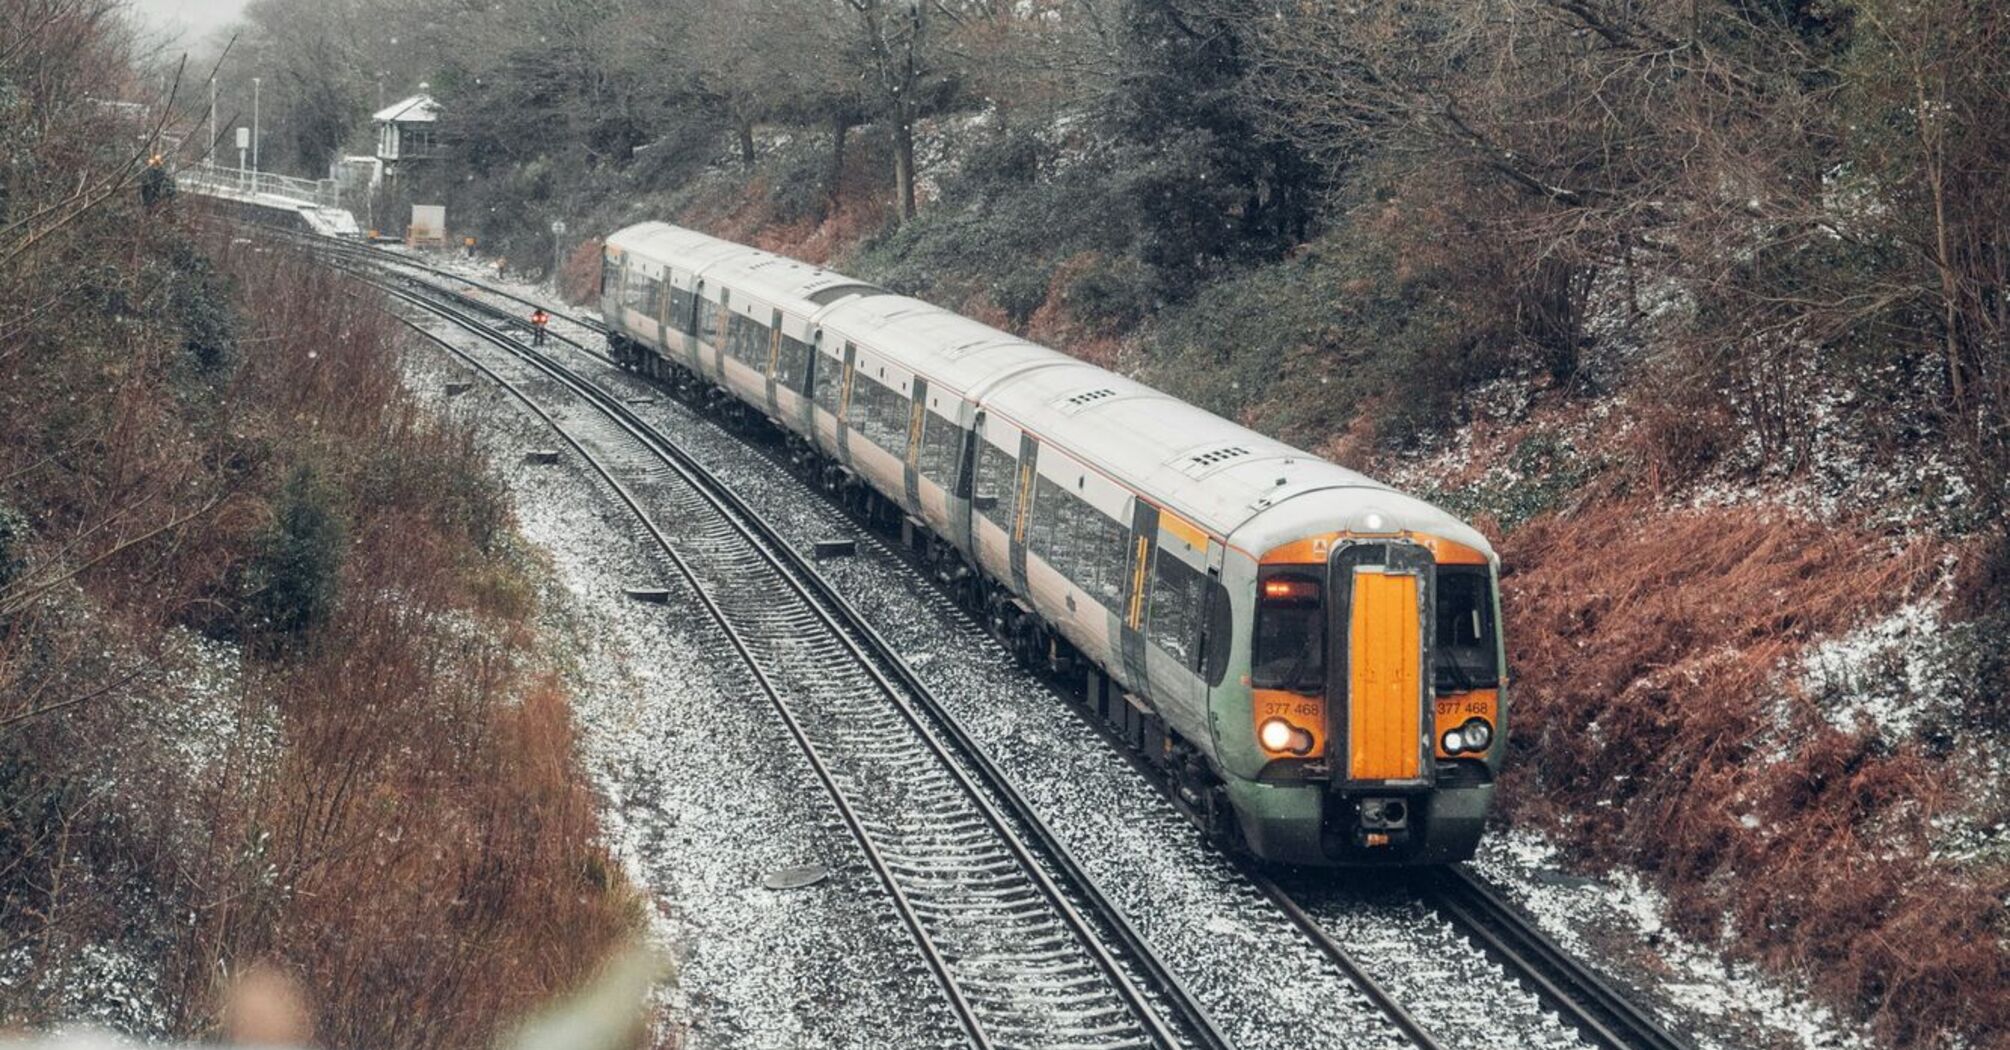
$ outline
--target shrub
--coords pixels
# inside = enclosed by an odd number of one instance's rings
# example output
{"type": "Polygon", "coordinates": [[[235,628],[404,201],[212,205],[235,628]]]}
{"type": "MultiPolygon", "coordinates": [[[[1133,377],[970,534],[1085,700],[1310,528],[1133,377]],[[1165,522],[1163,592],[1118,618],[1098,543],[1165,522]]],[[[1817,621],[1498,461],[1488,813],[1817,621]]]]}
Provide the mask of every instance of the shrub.
{"type": "Polygon", "coordinates": [[[230,282],[219,274],[211,260],[199,252],[191,241],[178,239],[170,248],[169,260],[172,270],[169,286],[168,309],[171,317],[181,330],[184,351],[198,375],[211,376],[226,371],[233,362],[237,345],[237,319],[230,282]]]}
{"type": "Polygon", "coordinates": [[[276,501],[274,519],[251,569],[252,590],[248,602],[254,634],[285,636],[301,635],[327,621],[335,605],[343,556],[344,530],[331,504],[331,495],[310,465],[300,465],[289,476],[276,501]]]}
{"type": "Polygon", "coordinates": [[[1073,319],[1094,330],[1108,333],[1128,330],[1142,321],[1155,304],[1150,272],[1135,257],[1091,255],[1086,264],[1063,276],[1061,297],[1073,319]]]}
{"type": "Polygon", "coordinates": [[[775,222],[785,225],[803,222],[817,222],[826,217],[831,202],[828,190],[828,181],[831,145],[828,134],[797,131],[763,160],[762,167],[768,192],[768,202],[775,222]]]}
{"type": "Polygon", "coordinates": [[[1093,154],[1057,164],[1028,182],[1023,171],[992,172],[967,163],[958,175],[944,180],[942,199],[915,218],[866,241],[840,264],[893,290],[925,297],[950,309],[964,308],[982,295],[1003,295],[1014,303],[996,302],[1009,313],[1028,319],[1045,298],[1053,271],[1063,260],[1087,251],[1116,257],[1128,253],[1136,237],[1131,207],[1114,184],[1107,158],[1093,154]],[[1036,294],[1033,284],[1036,274],[1042,280],[1036,294]]]}
{"type": "Polygon", "coordinates": [[[1023,327],[1037,310],[1046,302],[1050,283],[1050,274],[1038,269],[1013,270],[1000,278],[990,288],[991,299],[1004,311],[1014,327],[1023,327]]]}
{"type": "Polygon", "coordinates": [[[964,152],[954,176],[945,181],[945,198],[966,200],[982,197],[998,187],[1031,185],[1037,182],[1043,170],[1050,162],[1053,151],[1029,125],[1013,124],[998,132],[981,137],[964,152]]]}
{"type": "Polygon", "coordinates": [[[29,538],[29,524],[24,514],[4,502],[0,502],[0,589],[7,587],[26,567],[26,551],[29,538]]]}

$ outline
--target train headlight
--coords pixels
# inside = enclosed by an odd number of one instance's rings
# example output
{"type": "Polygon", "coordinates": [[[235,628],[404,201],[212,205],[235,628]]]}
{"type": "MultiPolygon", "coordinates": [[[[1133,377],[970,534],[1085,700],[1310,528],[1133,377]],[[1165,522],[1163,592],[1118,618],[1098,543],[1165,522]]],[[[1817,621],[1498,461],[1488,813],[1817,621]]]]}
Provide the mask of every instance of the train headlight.
{"type": "Polygon", "coordinates": [[[1281,718],[1271,718],[1262,723],[1259,729],[1259,741],[1266,750],[1301,756],[1311,753],[1313,744],[1312,733],[1293,725],[1281,718]]]}
{"type": "Polygon", "coordinates": [[[1492,731],[1491,725],[1483,719],[1474,718],[1469,720],[1460,727],[1446,732],[1441,739],[1441,748],[1448,754],[1485,751],[1491,743],[1492,731]]]}

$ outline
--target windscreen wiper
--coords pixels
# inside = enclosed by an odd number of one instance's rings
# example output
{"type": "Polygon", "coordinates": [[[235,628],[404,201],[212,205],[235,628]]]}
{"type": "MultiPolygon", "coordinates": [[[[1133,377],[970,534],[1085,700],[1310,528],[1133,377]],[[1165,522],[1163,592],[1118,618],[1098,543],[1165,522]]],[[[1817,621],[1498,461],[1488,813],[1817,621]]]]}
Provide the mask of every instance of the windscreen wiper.
{"type": "Polygon", "coordinates": [[[1471,691],[1479,688],[1466,672],[1462,664],[1454,656],[1448,659],[1440,655],[1436,670],[1441,672],[1449,671],[1455,680],[1454,685],[1461,691],[1471,691]]]}

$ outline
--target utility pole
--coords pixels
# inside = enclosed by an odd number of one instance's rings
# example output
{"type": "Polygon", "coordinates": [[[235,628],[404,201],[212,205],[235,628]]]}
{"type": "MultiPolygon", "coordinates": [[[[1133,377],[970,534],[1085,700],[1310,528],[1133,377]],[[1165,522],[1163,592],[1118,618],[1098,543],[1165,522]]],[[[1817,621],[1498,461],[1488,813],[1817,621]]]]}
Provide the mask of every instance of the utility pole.
{"type": "Polygon", "coordinates": [[[554,238],[554,262],[551,272],[552,285],[555,290],[560,288],[560,272],[563,260],[563,238],[567,228],[565,222],[561,219],[555,219],[551,224],[550,228],[554,238]]]}
{"type": "Polygon", "coordinates": [[[218,137],[216,122],[216,106],[217,82],[213,75],[209,80],[210,94],[210,102],[207,122],[208,136],[208,143],[205,152],[205,166],[214,168],[214,153],[218,137]]]}
{"type": "Polygon", "coordinates": [[[259,118],[261,77],[254,76],[254,116],[252,128],[251,160],[252,166],[254,189],[256,188],[257,176],[261,169],[259,159],[259,118]]]}

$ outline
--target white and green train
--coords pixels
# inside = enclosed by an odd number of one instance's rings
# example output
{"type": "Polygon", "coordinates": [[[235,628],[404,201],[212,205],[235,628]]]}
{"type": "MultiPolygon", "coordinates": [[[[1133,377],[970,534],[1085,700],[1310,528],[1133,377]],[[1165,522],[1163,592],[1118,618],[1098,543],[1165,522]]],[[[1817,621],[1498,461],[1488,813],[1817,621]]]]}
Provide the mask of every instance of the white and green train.
{"type": "Polygon", "coordinates": [[[660,222],[627,227],[606,239],[600,298],[613,352],[625,366],[668,380],[712,387],[781,428],[806,466],[891,524],[1030,658],[1083,679],[1088,701],[1162,771],[1207,830],[1271,862],[1324,865],[1437,864],[1469,858],[1480,835],[1504,749],[1507,706],[1495,555],[1483,536],[1445,511],[1119,375],[923,302],[793,260],[660,222]]]}

